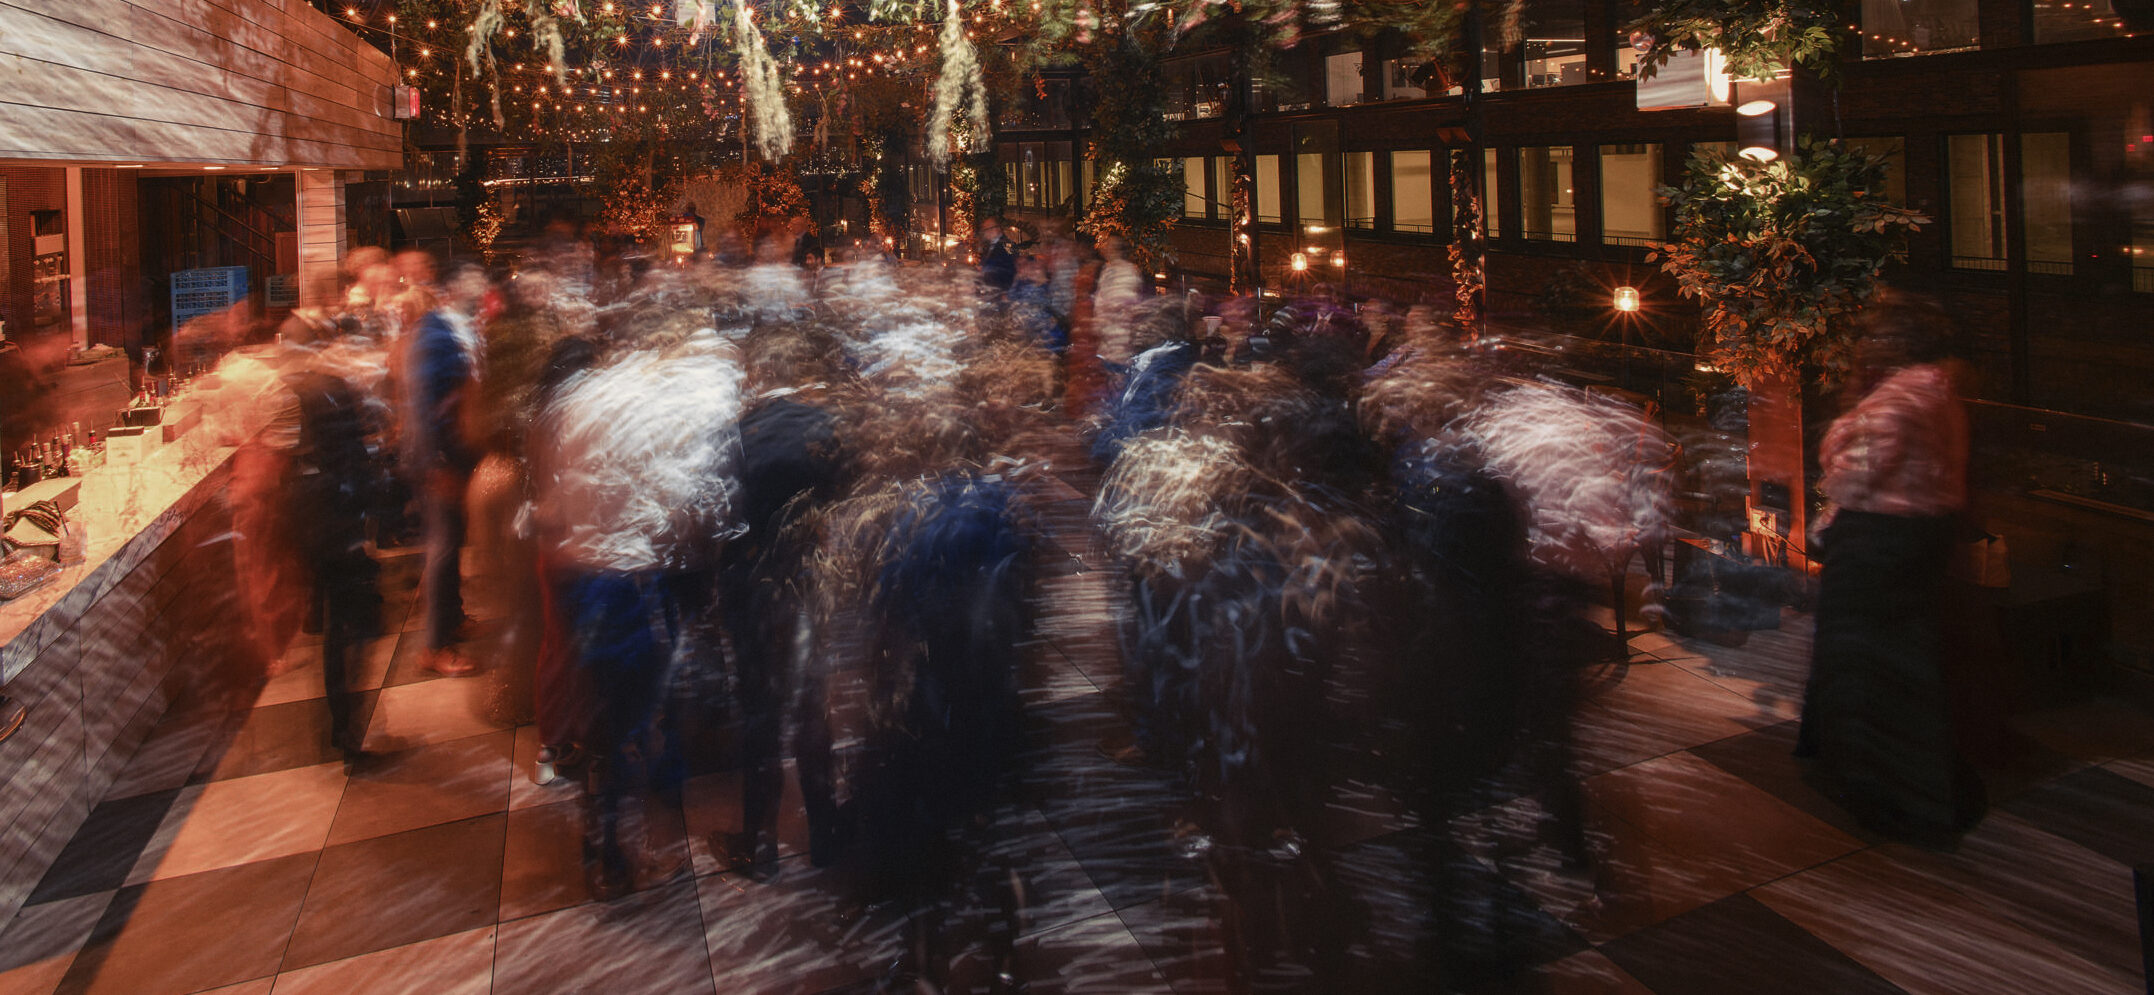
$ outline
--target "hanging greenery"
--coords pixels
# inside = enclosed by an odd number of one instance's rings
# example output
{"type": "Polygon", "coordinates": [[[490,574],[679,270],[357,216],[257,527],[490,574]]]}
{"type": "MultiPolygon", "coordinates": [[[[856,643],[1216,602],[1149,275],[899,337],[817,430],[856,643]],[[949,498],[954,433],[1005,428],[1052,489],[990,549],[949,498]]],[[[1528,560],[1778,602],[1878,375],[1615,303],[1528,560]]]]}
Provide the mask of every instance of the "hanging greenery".
{"type": "Polygon", "coordinates": [[[1887,161],[1829,141],[1805,138],[1796,153],[1765,163],[1703,149],[1689,160],[1684,185],[1660,190],[1676,210],[1675,241],[1647,257],[1678,280],[1682,294],[1698,299],[1705,308],[1700,351],[1747,389],[1812,368],[1827,384],[1836,383],[1849,371],[1851,338],[1848,317],[1876,292],[1878,273],[1909,234],[1930,219],[1881,197],[1887,161]]]}
{"type": "Polygon", "coordinates": [[[1626,29],[1643,36],[1650,44],[1641,59],[1640,72],[1649,76],[1679,51],[1687,49],[1717,49],[1725,57],[1727,74],[1735,78],[1768,78],[1790,66],[1802,66],[1829,77],[1840,39],[1838,4],[1825,0],[1648,0],[1644,13],[1626,29]]]}

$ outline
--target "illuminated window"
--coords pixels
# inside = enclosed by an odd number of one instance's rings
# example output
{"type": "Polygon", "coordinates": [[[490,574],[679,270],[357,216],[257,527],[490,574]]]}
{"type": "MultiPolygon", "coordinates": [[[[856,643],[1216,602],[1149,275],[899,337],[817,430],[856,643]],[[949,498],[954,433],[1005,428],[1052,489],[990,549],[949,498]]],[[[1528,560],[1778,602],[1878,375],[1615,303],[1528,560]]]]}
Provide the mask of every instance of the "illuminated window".
{"type": "Polygon", "coordinates": [[[1349,152],[1344,155],[1345,200],[1345,227],[1360,229],[1374,229],[1376,222],[1374,154],[1369,152],[1349,152]]]}
{"type": "Polygon", "coordinates": [[[1333,156],[1325,153],[1303,153],[1296,156],[1297,208],[1297,222],[1304,227],[1329,227],[1335,219],[1332,212],[1328,210],[1326,174],[1327,169],[1335,160],[1333,156]]]}
{"type": "Polygon", "coordinates": [[[1183,216],[1187,218],[1204,218],[1208,216],[1206,189],[1207,159],[1200,157],[1182,158],[1182,172],[1184,193],[1183,216]]]}
{"type": "Polygon", "coordinates": [[[1364,93],[1364,85],[1362,73],[1363,55],[1359,51],[1326,56],[1324,64],[1325,70],[1326,100],[1331,107],[1345,106],[1362,102],[1364,93]]]}
{"type": "Polygon", "coordinates": [[[1280,155],[1256,155],[1254,181],[1256,196],[1256,219],[1260,224],[1278,224],[1283,222],[1283,212],[1281,190],[1280,155]]]}
{"type": "Polygon", "coordinates": [[[1496,149],[1483,149],[1482,213],[1484,229],[1487,237],[1492,239],[1503,236],[1499,198],[1499,161],[1496,149]]]}
{"type": "Polygon", "coordinates": [[[2005,270],[2005,227],[2000,134],[1951,134],[1946,141],[1946,178],[1949,206],[1948,219],[1952,266],[1962,269],[2005,270]]]}
{"type": "Polygon", "coordinates": [[[1520,22],[1526,88],[1587,83],[1584,0],[1525,0],[1520,22]]]}
{"type": "Polygon", "coordinates": [[[1861,30],[1864,58],[1885,58],[1975,48],[1979,40],[1978,0],[1862,0],[1861,30]]]}
{"type": "Polygon", "coordinates": [[[1609,244],[1644,246],[1656,245],[1664,240],[1663,214],[1656,191],[1661,184],[1661,147],[1657,144],[1602,145],[1600,151],[1601,182],[1600,187],[1603,241],[1609,244]]]}
{"type": "Polygon", "coordinates": [[[2115,0],[2033,0],[2034,39],[2038,43],[2062,42],[2129,37],[2153,27],[2144,16],[2144,7],[2140,8],[2138,21],[2134,22],[2119,14],[2115,0]]]}
{"type": "Polygon", "coordinates": [[[1576,241],[1573,161],[1574,155],[1572,147],[1557,147],[1526,147],[1519,150],[1519,192],[1522,215],[1522,233],[1527,239],[1557,241],[1576,241]]]}
{"type": "Polygon", "coordinates": [[[1392,230],[1402,232],[1431,233],[1435,231],[1435,219],[1432,152],[1423,151],[1395,151],[1390,153],[1392,197],[1392,230]]]}
{"type": "Polygon", "coordinates": [[[2027,272],[2054,275],[2070,275],[2073,271],[2070,150],[2069,135],[2062,133],[2028,133],[2021,135],[2021,206],[2025,227],[2025,249],[2027,272]]]}

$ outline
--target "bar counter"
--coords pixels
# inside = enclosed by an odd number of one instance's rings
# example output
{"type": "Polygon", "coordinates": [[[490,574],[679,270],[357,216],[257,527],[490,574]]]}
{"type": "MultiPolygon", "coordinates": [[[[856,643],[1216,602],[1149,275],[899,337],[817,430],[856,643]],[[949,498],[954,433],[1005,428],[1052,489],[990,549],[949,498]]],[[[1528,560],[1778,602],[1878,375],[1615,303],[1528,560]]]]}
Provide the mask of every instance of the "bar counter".
{"type": "MultiPolygon", "coordinates": [[[[170,710],[183,709],[230,683],[222,677],[245,667],[245,628],[233,547],[233,519],[227,496],[236,451],[233,432],[196,427],[130,461],[110,463],[84,474],[70,520],[87,528],[84,562],[69,565],[39,588],[0,605],[0,672],[5,691],[28,709],[22,728],[0,745],[0,922],[8,921],[33,893],[67,842],[120,779],[143,780],[129,765],[151,731],[170,710]]],[[[161,772],[143,791],[177,788],[192,771],[161,772]]],[[[190,423],[202,408],[184,415],[190,423]]]]}

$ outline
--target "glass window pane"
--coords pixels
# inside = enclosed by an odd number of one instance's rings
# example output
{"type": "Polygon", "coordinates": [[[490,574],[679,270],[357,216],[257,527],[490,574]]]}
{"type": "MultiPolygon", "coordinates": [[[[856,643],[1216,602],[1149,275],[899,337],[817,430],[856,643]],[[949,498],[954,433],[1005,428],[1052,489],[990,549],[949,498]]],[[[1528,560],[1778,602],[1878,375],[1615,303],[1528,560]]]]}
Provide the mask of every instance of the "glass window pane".
{"type": "Polygon", "coordinates": [[[1849,148],[1868,155],[1881,156],[1888,160],[1882,194],[1894,204],[1905,205],[1905,166],[1904,139],[1896,137],[1866,137],[1842,140],[1849,148]]]}
{"type": "Polygon", "coordinates": [[[1369,152],[1349,152],[1344,155],[1346,208],[1345,223],[1348,228],[1374,229],[1376,211],[1374,193],[1374,154],[1369,152]]]}
{"type": "Polygon", "coordinates": [[[1395,58],[1380,62],[1380,78],[1381,100],[1412,100],[1443,95],[1440,76],[1434,63],[1424,59],[1408,58],[1395,58]]]}
{"type": "Polygon", "coordinates": [[[1305,227],[1329,227],[1326,199],[1325,168],[1332,157],[1323,153],[1303,153],[1296,156],[1298,223],[1305,227]]]}
{"type": "Polygon", "coordinates": [[[1435,230],[1433,191],[1432,152],[1425,151],[1396,151],[1391,153],[1392,183],[1392,227],[1394,231],[1431,233],[1435,230]]]}
{"type": "Polygon", "coordinates": [[[1498,238],[1503,236],[1499,199],[1498,166],[1498,157],[1496,149],[1484,149],[1483,154],[1482,213],[1485,233],[1488,238],[1498,238]]]}
{"type": "Polygon", "coordinates": [[[1601,205],[1604,243],[1625,245],[1658,245],[1664,238],[1663,214],[1656,191],[1661,182],[1661,150],[1658,144],[1627,144],[1601,146],[1601,205]]]}
{"type": "Polygon", "coordinates": [[[1206,177],[1207,163],[1203,157],[1183,158],[1181,167],[1184,190],[1183,217],[1202,218],[1207,216],[1206,177]]]}
{"type": "Polygon", "coordinates": [[[1358,52],[1330,55],[1325,58],[1326,98],[1330,106],[1345,106],[1362,102],[1364,90],[1362,71],[1363,54],[1358,52]]]}
{"type": "Polygon", "coordinates": [[[1584,0],[1526,0],[1520,20],[1526,86],[1530,88],[1587,83],[1584,0]]]}
{"type": "Polygon", "coordinates": [[[1212,159],[1211,187],[1214,211],[1214,217],[1223,220],[1232,220],[1234,208],[1233,199],[1233,168],[1234,158],[1230,156],[1219,156],[1212,159]]]}
{"type": "Polygon", "coordinates": [[[2069,135],[2062,133],[2028,133],[2021,136],[2021,190],[2026,242],[2025,249],[2028,272],[2069,276],[2073,270],[2069,135]]]}
{"type": "Polygon", "coordinates": [[[2132,289],[2139,292],[2154,293],[2154,201],[2143,199],[2137,203],[2131,223],[2131,243],[2129,251],[2132,268],[2132,289]]]}
{"type": "Polygon", "coordinates": [[[1052,192],[1053,200],[1049,206],[1059,207],[1068,202],[1072,194],[1071,179],[1071,165],[1067,159],[1058,159],[1053,163],[1052,182],[1052,192]]]}
{"type": "Polygon", "coordinates": [[[1522,215],[1522,231],[1525,238],[1558,241],[1575,241],[1576,231],[1573,174],[1573,148],[1565,147],[1526,147],[1519,150],[1520,192],[1522,215]]]}
{"type": "Polygon", "coordinates": [[[1862,30],[1864,58],[1882,58],[1972,48],[1978,44],[1978,0],[1862,0],[1862,30]]]}
{"type": "Polygon", "coordinates": [[[2005,269],[2001,136],[1994,134],[1961,134],[1947,136],[1946,179],[1948,187],[1950,240],[1953,267],[1984,270],[2005,269]]]}
{"type": "Polygon", "coordinates": [[[1281,171],[1280,155],[1255,155],[1256,214],[1258,223],[1275,224],[1283,222],[1281,171]]]}
{"type": "Polygon", "coordinates": [[[1045,206],[1041,167],[1038,145],[1026,146],[1023,173],[1024,186],[1020,203],[1027,207],[1038,207],[1045,206]]]}
{"type": "Polygon", "coordinates": [[[2129,37],[2138,31],[2116,13],[2114,0],[2033,0],[2034,34],[2036,43],[2044,43],[2129,37]]]}

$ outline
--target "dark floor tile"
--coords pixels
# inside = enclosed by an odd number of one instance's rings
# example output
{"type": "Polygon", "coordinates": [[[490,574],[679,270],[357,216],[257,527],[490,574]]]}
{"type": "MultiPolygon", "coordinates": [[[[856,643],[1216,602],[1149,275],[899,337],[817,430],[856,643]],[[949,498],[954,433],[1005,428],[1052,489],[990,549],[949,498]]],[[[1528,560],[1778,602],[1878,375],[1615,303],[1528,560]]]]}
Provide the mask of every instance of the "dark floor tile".
{"type": "Polygon", "coordinates": [[[591,900],[582,868],[583,829],[580,803],[573,799],[555,803],[514,810],[508,813],[500,917],[503,922],[545,913],[591,900]]]}
{"type": "Polygon", "coordinates": [[[100,803],[68,843],[27,901],[29,905],[121,888],[147,843],[152,839],[180,791],[173,789],[100,803]]]}
{"type": "Polygon", "coordinates": [[[1761,789],[1809,815],[1865,842],[1876,842],[1876,837],[1864,831],[1852,816],[1804,780],[1801,763],[1793,756],[1799,722],[1789,721],[1693,748],[1689,752],[1761,789]]]}
{"type": "Polygon", "coordinates": [[[290,970],[487,925],[498,917],[506,821],[503,813],[328,848],[323,853],[283,965],[290,970]]]}
{"type": "Polygon", "coordinates": [[[1113,914],[1099,914],[1019,941],[1009,971],[1026,986],[1027,995],[1074,995],[1092,993],[1119,995],[1145,993],[1171,995],[1174,991],[1121,920],[1113,914]]]}
{"type": "Polygon", "coordinates": [[[113,898],[113,892],[102,892],[27,906],[0,930],[0,992],[49,995],[61,981],[113,898]]]}
{"type": "Polygon", "coordinates": [[[1602,953],[1659,995],[1718,995],[1737,991],[1759,995],[1808,995],[1826,991],[1841,995],[1904,995],[1904,991],[1746,895],[1735,895],[1625,936],[1600,947],[1602,953]]]}
{"type": "Polygon", "coordinates": [[[390,754],[373,761],[350,781],[326,841],[332,845],[499,812],[507,807],[513,731],[502,731],[390,754]]]}
{"type": "Polygon", "coordinates": [[[1102,741],[1129,742],[1129,726],[1099,693],[1046,704],[1028,711],[1028,748],[1020,758],[1024,796],[1034,801],[1093,882],[1116,908],[1196,886],[1203,879],[1200,866],[1173,853],[1172,830],[1187,804],[1166,773],[1152,768],[1120,765],[1100,753],[1102,741]]]}
{"type": "MultiPolygon", "coordinates": [[[[713,992],[712,958],[707,954],[696,882],[683,880],[666,887],[639,892],[607,903],[592,903],[500,925],[495,951],[494,991],[536,994],[605,992],[609,995],[689,995],[713,992]]],[[[726,987],[729,994],[741,989],[726,987]]]]}
{"type": "MultiPolygon", "coordinates": [[[[237,730],[220,750],[214,748],[203,757],[194,780],[224,780],[342,760],[342,754],[330,744],[330,721],[326,703],[320,699],[265,706],[246,712],[237,730]]],[[[359,694],[359,719],[362,729],[371,711],[378,691],[359,694]]]]}
{"type": "Polygon", "coordinates": [[[273,975],[303,901],[318,855],[310,853],[152,882],[118,891],[57,990],[68,995],[111,992],[132,995],[191,992],[273,975]]]}
{"type": "Polygon", "coordinates": [[[2000,807],[2043,830],[2076,843],[2130,867],[2154,862],[2154,788],[2101,768],[2088,768],[2026,793],[2000,807]]]}
{"type": "Polygon", "coordinates": [[[1116,913],[1178,995],[1212,995],[1229,991],[1230,969],[1224,931],[1217,913],[1221,899],[1216,889],[1206,886],[1123,907],[1116,913]]]}
{"type": "Polygon", "coordinates": [[[815,869],[798,858],[785,861],[776,880],[762,884],[731,874],[698,880],[707,949],[719,990],[731,994],[820,992],[877,981],[909,948],[905,913],[888,906],[862,907],[848,899],[842,875],[832,870],[815,869]]]}

